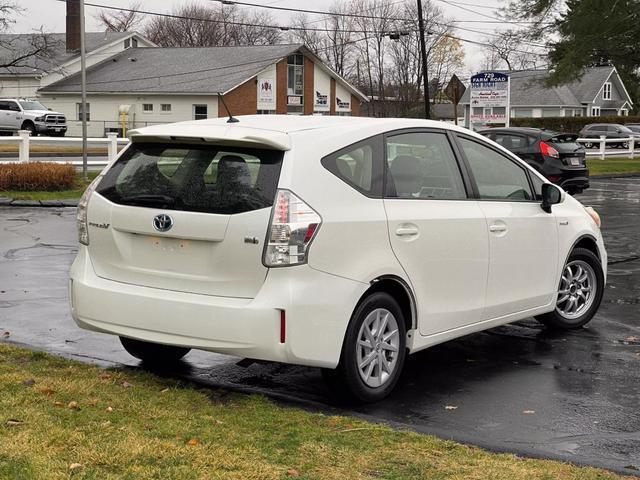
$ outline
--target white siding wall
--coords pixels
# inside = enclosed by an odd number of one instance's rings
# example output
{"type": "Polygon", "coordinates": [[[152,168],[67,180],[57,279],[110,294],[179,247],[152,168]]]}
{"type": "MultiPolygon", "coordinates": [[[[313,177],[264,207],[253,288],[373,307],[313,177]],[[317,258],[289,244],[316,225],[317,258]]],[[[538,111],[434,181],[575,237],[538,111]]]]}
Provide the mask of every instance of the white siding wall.
{"type": "Polygon", "coordinates": [[[4,78],[0,79],[0,97],[5,98],[17,98],[21,97],[26,98],[32,98],[36,97],[38,88],[40,88],[40,80],[34,77],[32,78],[24,77],[26,78],[4,78]]]}
{"type": "MultiPolygon", "coordinates": [[[[138,95],[89,95],[88,99],[90,115],[90,121],[88,125],[89,136],[102,137],[106,128],[119,128],[119,105],[132,105],[128,117],[130,129],[133,124],[137,127],[141,127],[147,124],[169,123],[193,119],[193,105],[208,105],[208,118],[216,118],[218,111],[218,101],[216,96],[155,95],[142,96],[138,95]],[[142,104],[153,104],[153,113],[144,113],[142,104]],[[165,113],[161,111],[161,104],[171,104],[171,113],[165,113]]],[[[81,123],[78,119],[77,105],[80,101],[80,95],[43,95],[40,100],[51,109],[64,113],[68,119],[68,136],[77,136],[81,134],[81,123]]]]}

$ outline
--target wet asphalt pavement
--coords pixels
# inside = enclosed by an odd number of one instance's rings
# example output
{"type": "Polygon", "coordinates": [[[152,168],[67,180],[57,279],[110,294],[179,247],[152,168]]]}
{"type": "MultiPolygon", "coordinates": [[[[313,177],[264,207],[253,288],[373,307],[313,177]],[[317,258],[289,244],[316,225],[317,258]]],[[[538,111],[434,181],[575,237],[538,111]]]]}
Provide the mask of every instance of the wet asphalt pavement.
{"type": "MultiPolygon", "coordinates": [[[[351,409],[335,406],[316,369],[274,364],[235,365],[239,359],[203,352],[192,352],[177,372],[161,372],[213,387],[223,386],[242,391],[263,393],[280,400],[326,411],[351,414],[495,450],[598,466],[633,475],[640,475],[640,177],[592,181],[592,188],[579,198],[586,204],[594,206],[603,218],[603,230],[609,254],[609,281],[600,311],[587,328],[567,333],[552,333],[532,319],[459,339],[410,356],[402,379],[393,395],[382,403],[351,409]]],[[[136,367],[139,363],[125,353],[115,337],[78,330],[69,315],[67,303],[67,272],[76,251],[75,208],[0,208],[0,333],[10,331],[8,341],[107,366],[122,364],[136,367]]]]}

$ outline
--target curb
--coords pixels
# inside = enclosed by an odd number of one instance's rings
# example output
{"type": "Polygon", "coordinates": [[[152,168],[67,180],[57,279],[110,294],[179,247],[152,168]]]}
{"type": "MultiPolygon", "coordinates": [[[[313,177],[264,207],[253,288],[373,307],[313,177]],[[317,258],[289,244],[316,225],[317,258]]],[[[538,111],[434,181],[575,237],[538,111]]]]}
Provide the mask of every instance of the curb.
{"type": "Polygon", "coordinates": [[[628,178],[638,178],[640,177],[640,173],[621,173],[617,174],[597,175],[591,175],[590,178],[595,180],[602,179],[628,178]]]}
{"type": "Polygon", "coordinates": [[[60,200],[16,200],[6,197],[0,197],[0,207],[49,207],[47,208],[56,207],[77,207],[80,199],[60,200]]]}

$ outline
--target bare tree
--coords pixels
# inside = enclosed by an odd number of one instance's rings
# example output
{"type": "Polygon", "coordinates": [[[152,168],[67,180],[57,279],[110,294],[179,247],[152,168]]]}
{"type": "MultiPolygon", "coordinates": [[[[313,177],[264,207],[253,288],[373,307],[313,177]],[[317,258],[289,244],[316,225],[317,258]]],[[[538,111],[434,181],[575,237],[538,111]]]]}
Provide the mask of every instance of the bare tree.
{"type": "Polygon", "coordinates": [[[493,69],[506,67],[509,70],[520,70],[536,68],[540,60],[537,49],[526,42],[526,37],[528,34],[526,31],[508,30],[499,32],[485,40],[488,47],[485,57],[485,61],[491,65],[493,69]]]}
{"type": "Polygon", "coordinates": [[[141,5],[140,1],[130,4],[128,11],[108,10],[101,10],[95,17],[107,32],[125,32],[132,31],[141,26],[144,19],[143,15],[139,12],[141,5]]]}
{"type": "Polygon", "coordinates": [[[195,3],[178,6],[172,13],[173,17],[153,17],[144,29],[145,36],[158,45],[166,47],[195,47],[241,45],[261,45],[277,43],[280,39],[280,31],[270,26],[276,23],[269,14],[248,14],[234,6],[222,5],[211,7],[195,3]]]}
{"type": "Polygon", "coordinates": [[[303,43],[331,67],[334,71],[343,76],[349,76],[354,75],[355,63],[353,42],[358,36],[352,32],[355,26],[353,18],[345,15],[351,12],[351,3],[336,1],[330,9],[330,14],[318,19],[312,19],[307,15],[301,14],[293,18],[293,25],[296,29],[292,33],[292,40],[303,43]]]}
{"type": "MultiPolygon", "coordinates": [[[[41,28],[29,35],[11,36],[0,36],[0,68],[8,69],[26,67],[44,72],[48,71],[54,66],[49,62],[57,45],[56,41],[41,28]]],[[[24,11],[15,2],[2,0],[0,4],[0,32],[5,32],[15,23],[14,16],[24,11]]]]}

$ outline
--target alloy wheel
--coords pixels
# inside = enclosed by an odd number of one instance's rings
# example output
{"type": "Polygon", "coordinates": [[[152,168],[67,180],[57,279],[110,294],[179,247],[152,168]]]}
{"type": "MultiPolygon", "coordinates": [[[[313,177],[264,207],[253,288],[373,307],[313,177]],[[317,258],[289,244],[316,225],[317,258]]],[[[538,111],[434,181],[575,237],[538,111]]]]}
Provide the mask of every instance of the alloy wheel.
{"type": "Polygon", "coordinates": [[[567,319],[571,320],[576,319],[583,315],[589,309],[593,303],[598,286],[594,269],[586,262],[582,260],[575,260],[568,263],[564,268],[560,283],[556,305],[556,310],[558,314],[567,319]]]}
{"type": "Polygon", "coordinates": [[[360,376],[366,385],[372,388],[378,388],[385,384],[391,377],[398,363],[400,339],[398,324],[394,315],[388,310],[384,308],[378,308],[368,313],[361,326],[357,338],[357,365],[360,376]]]}

